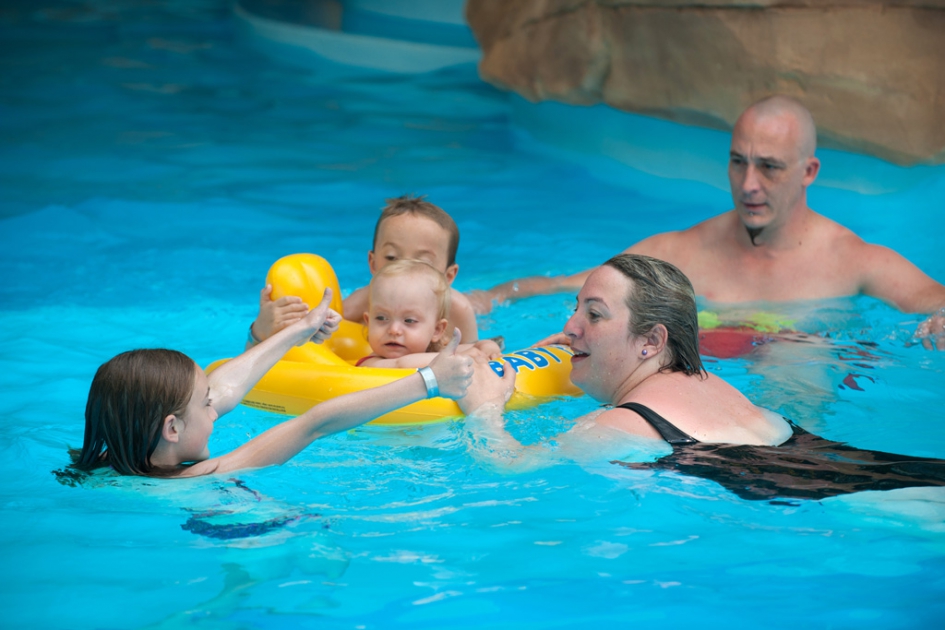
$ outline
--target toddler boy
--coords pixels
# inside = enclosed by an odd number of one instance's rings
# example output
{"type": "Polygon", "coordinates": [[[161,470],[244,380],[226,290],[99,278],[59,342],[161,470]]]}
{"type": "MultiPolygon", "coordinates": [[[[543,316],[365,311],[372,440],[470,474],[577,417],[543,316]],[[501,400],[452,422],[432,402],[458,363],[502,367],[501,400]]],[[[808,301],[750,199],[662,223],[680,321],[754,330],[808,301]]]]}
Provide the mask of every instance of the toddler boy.
{"type": "MultiPolygon", "coordinates": [[[[406,195],[387,200],[376,225],[372,250],[368,252],[368,263],[372,275],[391,262],[402,259],[412,259],[426,262],[444,274],[451,284],[458,272],[459,267],[455,260],[459,242],[459,232],[455,222],[445,211],[420,197],[406,195]]],[[[250,328],[249,345],[262,341],[305,315],[309,310],[299,297],[286,296],[274,301],[270,299],[271,287],[267,286],[260,292],[260,312],[250,328]]],[[[448,331],[459,327],[464,344],[478,341],[478,331],[473,308],[466,296],[451,288],[448,331]]],[[[361,287],[347,297],[343,302],[344,319],[361,323],[368,306],[368,287],[361,287]]]]}

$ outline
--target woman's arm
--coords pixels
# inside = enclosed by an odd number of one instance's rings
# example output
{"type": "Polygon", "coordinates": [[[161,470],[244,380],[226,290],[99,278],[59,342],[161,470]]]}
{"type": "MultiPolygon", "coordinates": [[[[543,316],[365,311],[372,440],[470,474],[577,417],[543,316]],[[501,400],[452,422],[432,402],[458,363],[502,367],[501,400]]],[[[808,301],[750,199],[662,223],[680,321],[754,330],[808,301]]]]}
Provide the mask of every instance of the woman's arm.
{"type": "Polygon", "coordinates": [[[328,307],[332,296],[331,289],[326,288],[321,303],[299,320],[214,370],[208,377],[211,390],[212,405],[220,416],[229,412],[244,398],[246,394],[292,346],[301,344],[311,339],[319,343],[325,340],[336,330],[341,319],[339,315],[328,307]]]}
{"type": "Polygon", "coordinates": [[[476,459],[501,471],[510,472],[525,472],[545,467],[555,461],[555,455],[545,444],[523,445],[507,430],[504,409],[514,390],[515,372],[507,361],[503,363],[503,377],[498,377],[483,357],[476,357],[475,374],[465,397],[458,402],[467,415],[464,426],[468,439],[467,448],[476,459]]]}
{"type": "MultiPolygon", "coordinates": [[[[427,397],[428,393],[424,380],[418,372],[402,379],[380,387],[349,394],[321,403],[300,416],[273,427],[227,455],[197,463],[184,472],[184,476],[211,474],[284,463],[318,438],[353,428],[386,413],[427,397]]],[[[455,353],[460,333],[456,331],[453,341],[429,364],[438,384],[440,396],[456,399],[464,394],[472,377],[472,359],[455,353]]]]}

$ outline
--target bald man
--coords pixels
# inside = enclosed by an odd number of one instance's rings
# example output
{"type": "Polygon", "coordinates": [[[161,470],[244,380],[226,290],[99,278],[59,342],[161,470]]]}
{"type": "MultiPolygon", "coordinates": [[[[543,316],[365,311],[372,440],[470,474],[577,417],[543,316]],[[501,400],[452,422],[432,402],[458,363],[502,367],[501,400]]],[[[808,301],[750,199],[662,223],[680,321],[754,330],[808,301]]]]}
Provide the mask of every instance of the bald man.
{"type": "MultiPolygon", "coordinates": [[[[764,300],[774,302],[820,299],[864,294],[878,298],[908,313],[934,313],[915,331],[925,347],[945,350],[945,288],[897,253],[885,247],[868,244],[850,230],[808,208],[806,192],[819,173],[820,161],[815,157],[816,129],[810,113],[800,102],[784,96],[773,96],[753,104],[739,118],[733,130],[728,173],[735,208],[682,231],[656,234],[624,251],[661,258],[677,266],[690,278],[697,294],[716,302],[733,303],[764,300]]],[[[553,292],[579,290],[591,270],[565,277],[533,277],[511,281],[471,296],[481,311],[488,311],[493,303],[553,292]]]]}

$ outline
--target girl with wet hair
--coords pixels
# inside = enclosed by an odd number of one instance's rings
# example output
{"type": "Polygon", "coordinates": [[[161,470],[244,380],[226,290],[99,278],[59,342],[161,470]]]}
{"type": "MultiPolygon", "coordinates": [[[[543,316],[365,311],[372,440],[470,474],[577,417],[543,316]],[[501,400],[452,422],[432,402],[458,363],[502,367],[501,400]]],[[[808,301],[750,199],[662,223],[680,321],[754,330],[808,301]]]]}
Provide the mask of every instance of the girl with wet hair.
{"type": "Polygon", "coordinates": [[[303,318],[206,375],[188,356],[173,350],[134,350],[120,354],[99,367],[91,385],[85,415],[85,434],[82,449],[73,453],[73,467],[86,472],[109,466],[120,474],[171,477],[191,477],[284,463],[319,437],[350,429],[390,411],[430,396],[462,397],[472,375],[472,358],[455,354],[459,333],[433,360],[422,376],[419,372],[383,386],[334,398],[270,429],[230,453],[210,459],[208,443],[216,419],[232,410],[264,374],[294,345],[327,339],[337,328],[341,316],[330,309],[331,291],[326,289],[322,302],[303,318]]]}

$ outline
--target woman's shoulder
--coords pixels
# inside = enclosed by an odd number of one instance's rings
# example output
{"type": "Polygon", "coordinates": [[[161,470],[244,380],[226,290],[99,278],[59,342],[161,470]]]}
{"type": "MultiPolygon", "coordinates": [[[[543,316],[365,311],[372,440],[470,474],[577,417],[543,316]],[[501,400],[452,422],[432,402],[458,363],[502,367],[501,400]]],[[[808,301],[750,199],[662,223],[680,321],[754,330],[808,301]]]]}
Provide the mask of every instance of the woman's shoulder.
{"type": "Polygon", "coordinates": [[[681,431],[702,442],[758,444],[778,444],[790,437],[790,426],[780,416],[756,406],[739,391],[722,379],[710,374],[703,377],[676,372],[662,375],[661,379],[650,379],[639,387],[625,402],[637,402],[648,407],[681,431]]]}

